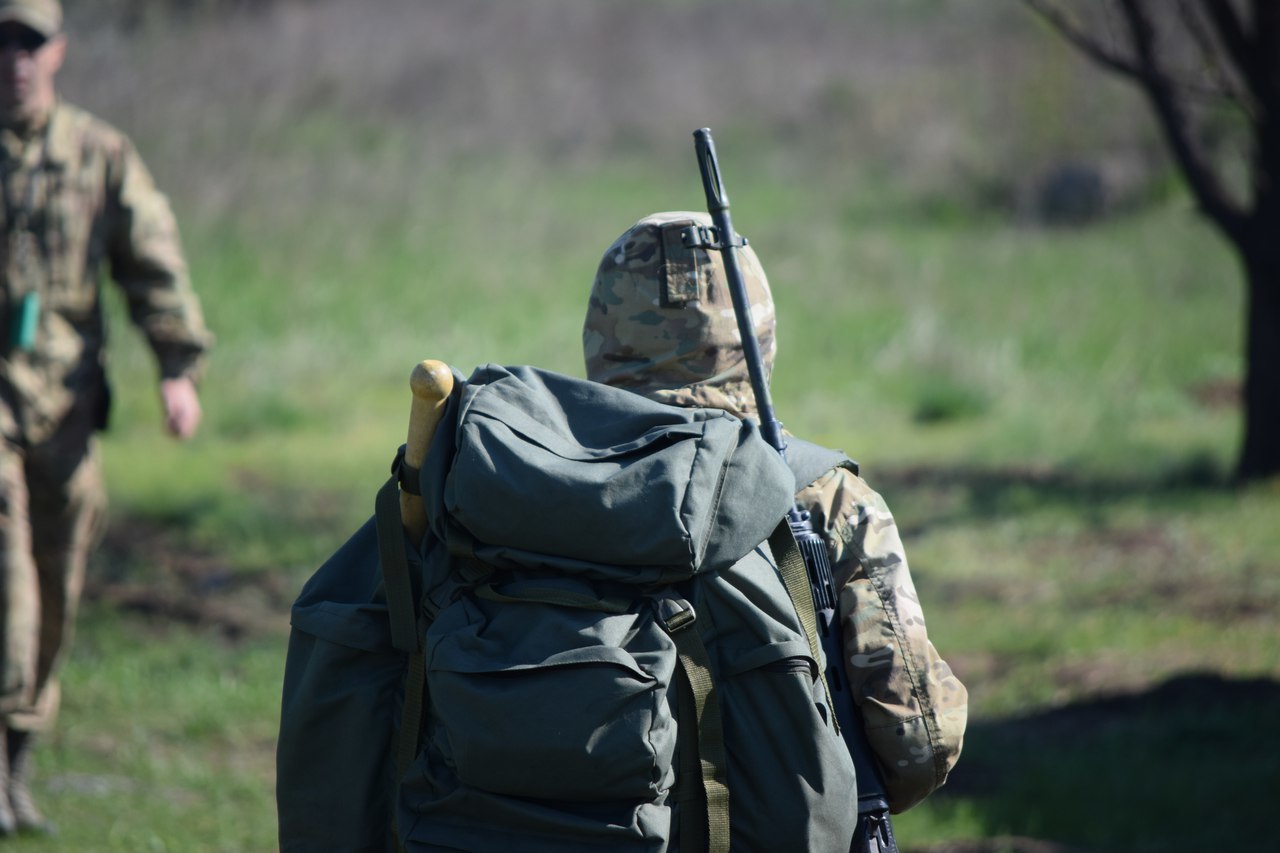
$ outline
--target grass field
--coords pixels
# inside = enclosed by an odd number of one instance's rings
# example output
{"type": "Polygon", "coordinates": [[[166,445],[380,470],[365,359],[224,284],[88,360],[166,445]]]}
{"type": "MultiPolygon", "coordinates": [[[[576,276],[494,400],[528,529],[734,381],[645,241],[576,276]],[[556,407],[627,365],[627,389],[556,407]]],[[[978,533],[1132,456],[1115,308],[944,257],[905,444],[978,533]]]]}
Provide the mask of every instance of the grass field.
{"type": "Polygon", "coordinates": [[[499,3],[382,3],[362,18],[340,3],[276,4],[277,11],[82,31],[63,79],[66,95],[129,129],[173,199],[218,348],[203,390],[205,429],[185,447],[163,440],[148,355],[121,321],[113,324],[114,427],[104,439],[113,528],[92,570],[59,726],[39,756],[38,792],[62,831],[56,841],[22,840],[16,849],[263,851],[274,849],[273,752],[290,601],[305,578],[367,515],[406,426],[409,368],[429,356],[468,370],[482,362],[529,363],[581,375],[579,328],[595,263],[614,237],[646,212],[702,206],[690,131],[713,126],[737,224],[769,270],[781,318],[774,402],[790,430],[849,451],[898,517],[934,642],[971,690],[971,724],[964,754],[948,786],[895,823],[904,850],[1268,850],[1279,836],[1266,819],[1280,781],[1280,633],[1280,483],[1237,488],[1228,477],[1238,443],[1242,292],[1235,261],[1175,187],[1083,228],[1047,228],[1028,221],[1015,201],[1045,162],[1095,151],[1152,153],[1137,100],[1124,102],[1011,9],[970,2],[738,4],[720,39],[704,35],[725,2],[664,2],[638,22],[622,3],[533,0],[522,15],[499,3]],[[644,48],[669,33],[676,43],[650,60],[644,48]]]}

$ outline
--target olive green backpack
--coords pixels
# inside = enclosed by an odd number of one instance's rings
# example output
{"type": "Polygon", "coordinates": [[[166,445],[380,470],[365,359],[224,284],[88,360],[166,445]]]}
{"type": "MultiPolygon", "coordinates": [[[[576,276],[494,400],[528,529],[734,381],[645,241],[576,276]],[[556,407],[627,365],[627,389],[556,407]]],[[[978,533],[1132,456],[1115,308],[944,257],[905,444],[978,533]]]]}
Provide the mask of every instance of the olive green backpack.
{"type": "Polygon", "coordinates": [[[719,411],[663,406],[628,392],[532,368],[486,366],[457,384],[421,471],[397,465],[371,520],[311,578],[294,606],[277,759],[281,850],[422,850],[847,851],[857,818],[853,764],[832,720],[803,564],[784,519],[796,490],[796,477],[751,423],[719,411]],[[397,486],[420,492],[430,527],[420,550],[409,546],[399,526],[397,486]]]}

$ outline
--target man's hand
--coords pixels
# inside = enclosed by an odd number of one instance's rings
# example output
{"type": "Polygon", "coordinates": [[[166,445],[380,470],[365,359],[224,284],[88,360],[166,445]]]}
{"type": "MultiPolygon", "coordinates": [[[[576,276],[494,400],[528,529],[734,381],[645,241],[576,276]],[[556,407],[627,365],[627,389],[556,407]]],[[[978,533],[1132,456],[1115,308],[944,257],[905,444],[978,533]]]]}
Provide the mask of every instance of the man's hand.
{"type": "Polygon", "coordinates": [[[202,411],[194,382],[190,378],[179,378],[161,380],[160,389],[167,428],[172,435],[179,439],[184,440],[191,438],[196,432],[202,416],[202,411]]]}

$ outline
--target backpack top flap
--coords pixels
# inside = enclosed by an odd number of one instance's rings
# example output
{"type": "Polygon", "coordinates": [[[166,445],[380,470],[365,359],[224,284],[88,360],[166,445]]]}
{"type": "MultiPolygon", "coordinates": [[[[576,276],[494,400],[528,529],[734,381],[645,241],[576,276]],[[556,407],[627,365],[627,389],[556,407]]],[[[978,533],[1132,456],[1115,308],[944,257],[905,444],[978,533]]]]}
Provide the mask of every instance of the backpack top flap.
{"type": "MultiPolygon", "coordinates": [[[[717,410],[674,407],[654,402],[631,392],[535,368],[488,365],[477,369],[462,390],[452,445],[452,458],[438,506],[475,541],[466,545],[478,559],[495,566],[568,572],[636,583],[668,582],[730,566],[766,538],[793,503],[794,479],[791,471],[761,436],[756,424],[717,410]]],[[[433,530],[455,530],[454,525],[433,523],[433,530]]]]}

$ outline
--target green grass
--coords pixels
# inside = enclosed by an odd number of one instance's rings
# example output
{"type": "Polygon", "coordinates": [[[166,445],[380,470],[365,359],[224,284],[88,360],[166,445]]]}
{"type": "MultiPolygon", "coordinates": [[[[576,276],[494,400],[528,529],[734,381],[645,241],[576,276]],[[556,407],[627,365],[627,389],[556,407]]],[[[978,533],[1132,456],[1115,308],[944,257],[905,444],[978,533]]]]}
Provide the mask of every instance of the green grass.
{"type": "MultiPolygon", "coordinates": [[[[756,171],[735,197],[736,221],[766,261],[779,306],[782,349],[774,383],[776,405],[791,429],[850,450],[899,517],[935,642],[972,690],[973,730],[955,787],[896,821],[905,845],[998,835],[1032,835],[1091,846],[1173,849],[1196,836],[1166,825],[1167,800],[1189,784],[1163,750],[1194,709],[1153,710],[1155,733],[1139,722],[1011,759],[1007,720],[1068,709],[1087,709],[1111,694],[1152,690],[1189,672],[1274,679],[1280,672],[1280,646],[1267,616],[1280,601],[1274,486],[1238,491],[1227,483],[1238,430],[1235,410],[1202,408],[1191,393],[1198,383],[1237,377],[1239,290],[1230,258],[1211,234],[1178,205],[1080,232],[1019,231],[981,220],[960,226],[905,219],[855,226],[843,192],[756,171]],[[1122,761],[1152,766],[1154,791],[1084,825],[1070,815],[1091,805],[1090,782],[1120,743],[1122,761]]],[[[556,188],[515,164],[502,180],[509,192],[537,198],[543,214],[533,223],[512,212],[491,221],[485,174],[449,176],[481,208],[433,222],[431,250],[406,244],[339,257],[321,250],[310,259],[265,246],[254,260],[210,248],[249,239],[196,235],[194,260],[221,344],[205,386],[208,428],[191,446],[159,445],[145,358],[131,341],[117,366],[122,415],[105,448],[117,514],[167,521],[179,543],[218,554],[235,572],[277,574],[293,589],[365,516],[405,427],[408,370],[421,356],[442,357],[466,371],[481,361],[532,362],[577,374],[581,301],[603,246],[646,209],[692,205],[696,189],[620,178],[618,167],[565,175],[556,188]],[[557,243],[547,222],[580,235],[557,243]],[[408,315],[389,305],[421,304],[408,315]]],[[[139,822],[118,817],[109,825],[126,840],[182,850],[188,822],[210,827],[212,812],[258,797],[245,818],[211,835],[210,849],[261,849],[270,842],[270,735],[283,652],[277,638],[228,649],[161,626],[167,641],[151,651],[118,616],[91,608],[86,631],[135,661],[100,670],[98,651],[84,642],[68,675],[71,704],[60,743],[125,735],[165,746],[116,775],[173,790],[139,822]],[[125,688],[173,668],[183,680],[157,682],[141,713],[125,688]],[[244,695],[219,691],[229,667],[238,686],[261,679],[244,695]]],[[[1223,746],[1197,766],[1232,790],[1233,837],[1246,848],[1262,829],[1249,815],[1262,804],[1250,783],[1276,773],[1238,734],[1256,710],[1223,708],[1207,723],[1223,746]]],[[[93,772],[65,745],[45,776],[93,772]]],[[[101,794],[107,812],[136,801],[138,787],[101,794]]]]}
{"type": "MultiPolygon", "coordinates": [[[[829,82],[827,102],[845,104],[808,133],[794,134],[795,117],[751,113],[715,123],[736,226],[760,253],[778,302],[780,354],[772,385],[779,416],[797,434],[847,450],[895,510],[935,644],[971,690],[971,725],[965,753],[944,791],[894,822],[905,848],[1018,835],[1106,850],[1263,849],[1280,754],[1269,723],[1280,708],[1280,486],[1230,484],[1240,411],[1213,394],[1240,380],[1242,284],[1224,244],[1174,190],[1159,205],[1082,229],[1040,229],[1012,223],[978,198],[967,178],[925,161],[918,170],[885,125],[915,140],[926,116],[972,108],[988,120],[983,87],[956,72],[942,107],[907,97],[925,88],[918,75],[885,81],[884,93],[829,82]]],[[[647,137],[629,139],[626,119],[597,147],[513,132],[448,137],[469,112],[432,114],[420,122],[334,103],[310,90],[295,104],[286,85],[240,125],[223,117],[221,77],[197,104],[175,87],[168,100],[130,99],[117,104],[148,132],[139,141],[172,188],[197,285],[219,343],[201,392],[207,419],[199,437],[185,446],[162,438],[150,359],[112,301],[113,430],[103,439],[115,534],[92,567],[89,594],[65,680],[65,709],[40,754],[37,791],[61,828],[57,841],[20,840],[18,849],[274,850],[273,753],[289,602],[309,573],[367,516],[406,428],[409,371],[422,358],[445,358],[465,373],[485,361],[532,364],[581,375],[579,327],[597,260],[610,242],[642,214],[704,205],[689,133],[695,127],[646,120],[647,137]],[[188,174],[184,157],[197,152],[209,174],[188,174]]],[[[976,176],[1016,173],[1009,151],[1052,157],[1052,142],[1017,135],[1023,123],[1006,118],[1000,140],[984,129],[964,137],[993,145],[976,176]]],[[[1060,57],[1047,76],[1022,75],[1041,112],[1055,114],[1060,57]]],[[[105,56],[133,44],[143,62],[160,63],[171,46],[144,33],[99,48],[105,56]]],[[[936,3],[895,6],[894,27],[943,20],[936,3]]],[[[298,75],[292,86],[361,90],[360,77],[298,75]]],[[[275,18],[251,21],[254,39],[273,30],[275,18]]],[[[306,29],[310,55],[334,56],[306,29]]],[[[208,39],[251,38],[210,26],[208,39]]],[[[142,75],[159,99],[163,77],[142,75]]]]}
{"type": "Polygon", "coordinates": [[[233,645],[213,632],[185,630],[91,605],[83,615],[77,649],[65,672],[66,693],[60,724],[42,745],[37,788],[47,815],[59,829],[54,839],[23,838],[13,845],[20,849],[152,851],[229,851],[274,849],[273,760],[283,646],[280,632],[233,645]]]}

